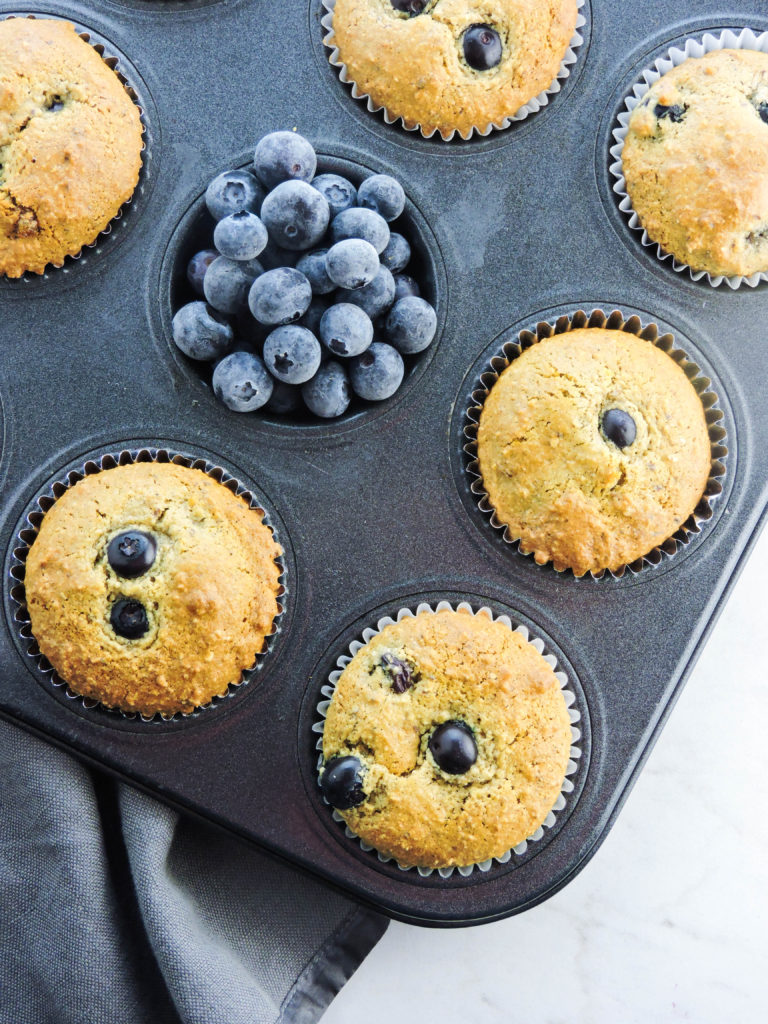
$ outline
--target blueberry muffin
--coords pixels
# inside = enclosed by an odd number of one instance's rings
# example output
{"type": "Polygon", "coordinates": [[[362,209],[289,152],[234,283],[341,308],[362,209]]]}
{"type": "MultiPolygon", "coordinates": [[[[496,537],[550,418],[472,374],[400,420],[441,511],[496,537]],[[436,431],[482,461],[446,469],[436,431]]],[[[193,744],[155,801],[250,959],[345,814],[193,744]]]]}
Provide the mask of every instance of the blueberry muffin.
{"type": "Polygon", "coordinates": [[[479,421],[476,453],[483,485],[498,520],[507,526],[507,535],[541,564],[551,561],[557,570],[572,569],[575,575],[618,569],[646,554],[672,536],[695,509],[703,495],[710,472],[711,448],[703,405],[685,373],[670,356],[650,342],[621,330],[582,328],[545,339],[523,351],[501,374],[484,402],[479,421]]]}
{"type": "Polygon", "coordinates": [[[570,753],[570,722],[563,695],[553,669],[536,649],[508,626],[484,613],[445,610],[419,613],[387,626],[356,653],[339,678],[325,718],[320,784],[327,801],[340,812],[353,832],[381,853],[396,858],[401,865],[437,868],[468,865],[502,855],[537,831],[561,792],[570,753]]]}
{"type": "Polygon", "coordinates": [[[138,182],[143,144],[139,110],[116,75],[91,45],[79,37],[72,25],[64,21],[18,17],[0,21],[0,273],[17,278],[26,271],[42,273],[48,264],[61,265],[67,255],[74,255],[97,238],[131,196],[138,182]]]}
{"type": "Polygon", "coordinates": [[[437,129],[446,138],[456,130],[466,137],[474,127],[481,132],[511,116],[554,82],[574,32],[577,18],[577,0],[488,0],[479,4],[476,0],[336,0],[333,16],[333,35],[326,42],[338,48],[338,58],[357,87],[392,116],[402,118],[407,128],[420,127],[426,135],[437,129]]]}
{"type": "Polygon", "coordinates": [[[204,472],[175,464],[133,463],[87,476],[65,492],[44,517],[27,559],[25,586],[31,629],[41,651],[73,692],[126,712],[138,712],[146,716],[193,711],[238,682],[263,648],[277,614],[280,570],[275,560],[282,553],[260,513],[204,472]]]}
{"type": "Polygon", "coordinates": [[[747,50],[723,50],[687,60],[657,80],[630,115],[622,157],[627,192],[641,223],[651,240],[693,270],[727,276],[747,276],[768,270],[768,54],[747,50]]]}

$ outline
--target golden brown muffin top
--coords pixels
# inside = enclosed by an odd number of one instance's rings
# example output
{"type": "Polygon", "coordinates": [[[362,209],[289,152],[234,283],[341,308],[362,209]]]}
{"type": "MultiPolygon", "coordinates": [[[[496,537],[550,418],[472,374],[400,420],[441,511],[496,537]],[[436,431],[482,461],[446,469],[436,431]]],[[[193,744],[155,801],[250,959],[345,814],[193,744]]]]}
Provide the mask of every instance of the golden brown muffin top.
{"type": "Polygon", "coordinates": [[[79,37],[71,24],[56,20],[18,17],[0,21],[0,273],[16,278],[28,270],[41,274],[49,263],[59,266],[67,255],[75,255],[106,227],[136,188],[141,164],[142,130],[139,110],[118,78],[92,46],[79,37]]]}
{"type": "Polygon", "coordinates": [[[32,632],[42,652],[74,692],[127,712],[144,714],[188,712],[222,694],[254,663],[277,617],[280,569],[275,560],[282,552],[258,511],[202,471],[173,464],[135,463],[88,475],[65,492],[45,515],[27,558],[25,587],[32,632]],[[152,536],[158,549],[151,568],[132,580],[117,574],[108,561],[107,546],[114,537],[128,530],[140,530],[152,536]],[[124,598],[142,604],[150,627],[139,639],[128,639],[116,633],[109,618],[115,602],[124,598]]]}
{"type": "Polygon", "coordinates": [[[677,363],[652,343],[622,331],[586,327],[541,340],[512,361],[493,386],[484,403],[479,422],[477,448],[483,485],[498,518],[525,553],[534,553],[537,563],[552,561],[557,570],[571,568],[576,575],[619,568],[644,555],[671,536],[688,519],[702,497],[710,471],[711,449],[703,406],[693,386],[677,363]],[[631,416],[637,433],[633,442],[622,449],[604,433],[605,412],[616,409],[631,416]]]}

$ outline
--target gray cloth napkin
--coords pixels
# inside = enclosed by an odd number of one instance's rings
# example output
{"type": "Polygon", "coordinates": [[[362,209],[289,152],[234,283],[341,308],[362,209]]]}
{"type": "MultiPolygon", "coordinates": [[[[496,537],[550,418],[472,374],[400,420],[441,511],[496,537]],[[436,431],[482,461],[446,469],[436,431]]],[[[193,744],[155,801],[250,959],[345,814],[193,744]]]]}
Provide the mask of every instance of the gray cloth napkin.
{"type": "Polygon", "coordinates": [[[386,920],[327,890],[318,883],[102,774],[89,770],[69,756],[0,719],[0,1024],[310,1024],[316,1020],[386,929],[386,920]]]}

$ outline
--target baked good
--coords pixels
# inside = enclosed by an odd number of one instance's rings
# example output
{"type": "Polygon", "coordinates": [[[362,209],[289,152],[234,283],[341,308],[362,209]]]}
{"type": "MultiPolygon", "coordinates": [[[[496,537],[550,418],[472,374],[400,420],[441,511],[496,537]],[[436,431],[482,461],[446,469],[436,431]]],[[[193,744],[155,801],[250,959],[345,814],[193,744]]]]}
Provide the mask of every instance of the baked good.
{"type": "Polygon", "coordinates": [[[556,674],[541,654],[516,631],[485,613],[447,610],[423,611],[386,626],[355,654],[340,676],[329,705],[323,735],[323,764],[319,781],[327,800],[338,809],[353,832],[384,855],[395,857],[402,866],[441,867],[464,866],[502,855],[537,831],[560,794],[570,752],[570,720],[556,674]]]}
{"type": "Polygon", "coordinates": [[[631,113],[622,155],[623,172],[630,201],[650,239],[690,268],[714,275],[745,276],[768,270],[768,54],[747,50],[718,50],[699,58],[690,58],[658,79],[631,113]]]}
{"type": "Polygon", "coordinates": [[[86,476],[65,492],[45,515],[26,562],[25,591],[32,632],[40,649],[72,691],[110,707],[146,715],[193,711],[238,682],[263,648],[277,614],[280,569],[274,560],[282,553],[260,513],[201,470],[165,463],[132,463],[86,476]]]}
{"type": "Polygon", "coordinates": [[[692,513],[702,497],[710,473],[711,449],[703,405],[681,366],[653,343],[621,330],[583,327],[539,341],[513,360],[494,383],[481,409],[476,450],[483,487],[499,521],[507,525],[509,536],[540,563],[552,561],[557,570],[570,569],[578,576],[607,569],[615,570],[638,559],[673,535],[692,513]]]}
{"type": "Polygon", "coordinates": [[[137,184],[143,146],[140,113],[116,75],[91,45],[78,36],[72,24],[57,20],[17,17],[0,21],[0,273],[17,278],[26,271],[42,273],[48,264],[61,265],[66,255],[74,255],[96,239],[131,196],[137,184]]]}
{"type": "Polygon", "coordinates": [[[467,137],[474,127],[481,132],[511,116],[554,82],[575,30],[578,0],[490,0],[480,6],[464,0],[336,0],[333,16],[333,35],[325,41],[338,48],[338,61],[345,65],[349,79],[392,117],[402,117],[407,128],[420,126],[426,135],[438,129],[444,137],[456,131],[467,137]]]}

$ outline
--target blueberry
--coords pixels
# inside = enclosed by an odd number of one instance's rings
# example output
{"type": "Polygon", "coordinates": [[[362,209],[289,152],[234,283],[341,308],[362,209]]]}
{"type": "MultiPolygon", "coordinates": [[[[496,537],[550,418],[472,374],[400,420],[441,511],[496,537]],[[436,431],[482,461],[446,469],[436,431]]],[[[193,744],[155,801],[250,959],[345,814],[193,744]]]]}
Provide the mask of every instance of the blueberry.
{"type": "Polygon", "coordinates": [[[146,611],[143,605],[136,600],[120,598],[113,603],[110,612],[110,624],[117,635],[126,639],[138,639],[145,635],[149,628],[149,623],[146,611]]]}
{"type": "Polygon", "coordinates": [[[264,407],[265,411],[280,415],[285,415],[298,411],[302,406],[301,391],[299,387],[287,384],[279,380],[275,380],[270,398],[264,407]]]}
{"type": "Polygon", "coordinates": [[[335,285],[348,289],[355,289],[371,283],[376,276],[380,266],[378,253],[369,242],[358,238],[351,238],[337,242],[328,250],[326,258],[326,267],[328,275],[335,285]]]}
{"type": "Polygon", "coordinates": [[[261,207],[261,217],[272,239],[277,245],[290,250],[305,250],[313,247],[323,238],[330,219],[330,208],[324,197],[305,181],[288,181],[277,185],[266,197],[261,207]]]}
{"type": "Polygon", "coordinates": [[[259,217],[248,211],[244,210],[235,214],[229,215],[218,222],[214,230],[214,245],[221,254],[233,260],[242,261],[255,259],[264,249],[268,240],[267,230],[259,217]]]}
{"type": "Polygon", "coordinates": [[[361,238],[372,244],[377,253],[382,253],[388,244],[390,237],[390,230],[388,224],[379,214],[372,210],[353,208],[338,214],[331,222],[330,230],[333,243],[350,238],[361,238]]]}
{"type": "Polygon", "coordinates": [[[758,114],[763,122],[768,123],[768,102],[762,102],[755,105],[758,114]]]}
{"type": "Polygon", "coordinates": [[[353,390],[362,398],[373,401],[386,399],[396,392],[404,376],[404,366],[402,358],[397,350],[386,344],[375,342],[362,354],[351,361],[350,376],[353,390]]]}
{"type": "Polygon", "coordinates": [[[217,258],[219,254],[216,250],[211,249],[207,249],[199,252],[194,255],[189,262],[186,273],[187,279],[192,287],[196,294],[202,297],[204,295],[203,286],[203,279],[208,266],[217,258]]]}
{"type": "Polygon", "coordinates": [[[478,752],[472,729],[465,722],[454,720],[439,725],[432,733],[428,742],[429,749],[436,763],[444,772],[454,775],[466,773],[476,761],[478,752]]]}
{"type": "Polygon", "coordinates": [[[390,0],[391,4],[394,9],[408,14],[414,16],[421,14],[429,0],[390,0]]]}
{"type": "Polygon", "coordinates": [[[601,419],[600,426],[605,437],[617,447],[623,449],[631,445],[636,437],[636,425],[634,419],[624,410],[617,408],[612,408],[605,411],[601,419]]]}
{"type": "Polygon", "coordinates": [[[204,278],[203,286],[206,299],[211,306],[221,312],[235,314],[246,307],[251,286],[254,280],[260,273],[261,268],[257,260],[247,263],[232,260],[224,256],[220,256],[210,264],[204,278]]]}
{"type": "Polygon", "coordinates": [[[487,24],[474,24],[466,29],[463,39],[463,51],[466,62],[473,70],[483,71],[488,70],[498,65],[502,56],[502,45],[498,32],[487,24]]]}
{"type": "Polygon", "coordinates": [[[340,363],[332,360],[322,364],[314,377],[300,388],[306,407],[316,415],[323,418],[334,418],[343,414],[349,406],[351,399],[346,371],[340,363]]]}
{"type": "Polygon", "coordinates": [[[347,357],[356,356],[365,351],[373,340],[373,324],[367,314],[358,307],[349,303],[338,303],[331,306],[323,315],[320,322],[320,338],[329,350],[337,356],[347,357]]]}
{"type": "Polygon", "coordinates": [[[347,810],[359,805],[366,799],[363,787],[363,769],[360,760],[354,756],[333,757],[325,763],[320,780],[320,784],[323,795],[330,805],[339,810],[347,810]]]}
{"type": "Polygon", "coordinates": [[[392,308],[387,318],[385,331],[388,341],[403,354],[413,354],[423,351],[432,341],[436,333],[437,319],[435,311],[431,305],[420,297],[410,296],[397,301],[392,308]]]}
{"type": "Polygon", "coordinates": [[[390,236],[390,240],[386,247],[381,254],[381,263],[390,270],[393,274],[403,270],[409,262],[411,257],[411,247],[405,237],[398,233],[392,232],[390,236]]]}
{"type": "Polygon", "coordinates": [[[155,539],[152,535],[142,531],[132,530],[119,533],[110,541],[107,550],[107,556],[110,567],[122,578],[136,578],[147,572],[152,566],[155,560],[157,548],[155,539]]]}
{"type": "Polygon", "coordinates": [[[258,213],[265,194],[263,188],[253,175],[246,171],[235,170],[224,172],[213,179],[206,190],[205,197],[206,206],[214,219],[218,221],[227,216],[244,210],[258,213]]]}
{"type": "Polygon", "coordinates": [[[383,315],[393,304],[395,297],[395,284],[393,276],[386,267],[380,266],[377,274],[372,282],[363,287],[352,290],[340,289],[337,295],[337,301],[344,303],[348,302],[358,306],[373,320],[383,315]]]}
{"type": "Polygon", "coordinates": [[[394,274],[395,290],[395,302],[408,296],[420,296],[420,291],[419,286],[413,277],[405,274],[394,274]]]}
{"type": "Polygon", "coordinates": [[[326,255],[328,251],[325,247],[303,255],[296,264],[296,269],[305,275],[309,281],[314,295],[322,295],[331,293],[335,288],[335,284],[328,275],[326,264],[326,255]]]}
{"type": "Polygon", "coordinates": [[[654,109],[654,115],[659,120],[667,118],[674,123],[679,123],[682,121],[688,106],[674,105],[669,105],[657,104],[654,109]]]}
{"type": "Polygon", "coordinates": [[[311,285],[305,276],[294,268],[284,267],[266,272],[255,280],[251,287],[248,299],[250,309],[254,317],[261,323],[275,326],[287,324],[299,319],[309,307],[312,297],[311,285]]]}
{"type": "Polygon", "coordinates": [[[302,384],[312,378],[319,368],[321,360],[321,347],[316,337],[307,328],[294,324],[279,327],[270,333],[265,342],[263,356],[266,367],[275,378],[290,384],[302,384]]]}
{"type": "Polygon", "coordinates": [[[254,169],[257,176],[269,190],[282,182],[292,180],[311,181],[316,171],[316,157],[314,149],[307,140],[295,132],[277,131],[264,136],[256,146],[254,156],[254,169]]]}
{"type": "Polygon", "coordinates": [[[173,317],[173,339],[178,348],[191,358],[203,361],[211,361],[222,357],[228,350],[233,340],[233,331],[226,319],[202,301],[195,301],[180,308],[173,317]]]}
{"type": "Polygon", "coordinates": [[[321,318],[329,307],[330,308],[331,302],[323,297],[314,296],[307,310],[299,320],[300,325],[307,328],[318,338],[321,318]]]}
{"type": "Polygon", "coordinates": [[[326,199],[330,208],[332,218],[344,210],[357,206],[357,191],[352,183],[346,179],[336,174],[321,174],[313,179],[311,183],[326,199]]]}
{"type": "Polygon", "coordinates": [[[240,350],[232,353],[218,363],[213,373],[212,384],[216,397],[231,410],[237,412],[250,412],[262,407],[270,398],[273,387],[273,382],[261,359],[253,353],[240,350]]]}
{"type": "Polygon", "coordinates": [[[272,239],[269,239],[265,248],[260,255],[259,260],[263,264],[264,270],[271,270],[280,267],[295,267],[302,253],[283,248],[275,243],[272,239]]]}
{"type": "Polygon", "coordinates": [[[402,694],[419,681],[420,675],[413,665],[386,651],[381,657],[380,662],[383,673],[389,678],[392,689],[395,693],[402,694]]]}
{"type": "Polygon", "coordinates": [[[376,211],[388,222],[395,220],[403,212],[405,205],[405,194],[401,185],[394,177],[383,174],[376,174],[363,181],[358,190],[358,206],[376,211]]]}

